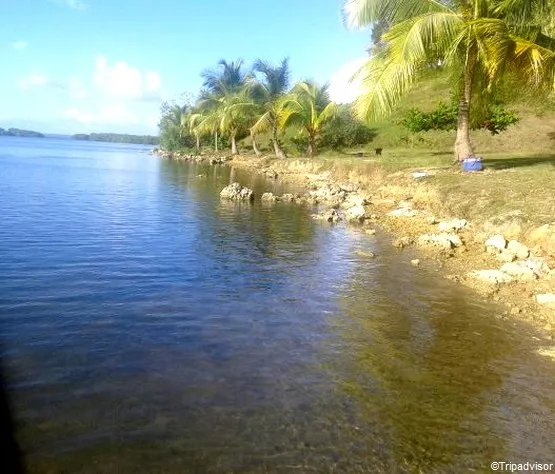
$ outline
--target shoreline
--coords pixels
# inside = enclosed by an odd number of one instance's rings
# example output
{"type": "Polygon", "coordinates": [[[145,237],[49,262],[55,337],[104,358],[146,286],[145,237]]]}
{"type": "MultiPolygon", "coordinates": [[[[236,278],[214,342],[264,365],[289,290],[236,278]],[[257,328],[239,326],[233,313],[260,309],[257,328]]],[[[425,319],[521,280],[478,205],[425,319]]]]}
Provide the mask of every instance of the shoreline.
{"type": "Polygon", "coordinates": [[[398,250],[417,247],[418,259],[412,261],[413,265],[437,271],[440,276],[471,288],[483,299],[499,304],[501,318],[529,322],[543,333],[553,346],[555,342],[555,302],[550,301],[555,295],[555,262],[537,246],[530,248],[524,243],[494,234],[484,239],[471,222],[456,216],[436,215],[421,194],[431,191],[425,178],[414,177],[411,171],[389,173],[376,167],[374,175],[359,179],[361,174],[355,167],[348,169],[324,169],[320,160],[307,158],[278,160],[274,158],[240,155],[232,157],[221,155],[196,155],[155,151],[151,154],[166,158],[216,165],[226,164],[298,186],[305,191],[302,195],[265,196],[265,199],[321,205],[325,210],[312,218],[334,222],[342,220],[370,236],[378,229],[388,234],[398,250]]]}

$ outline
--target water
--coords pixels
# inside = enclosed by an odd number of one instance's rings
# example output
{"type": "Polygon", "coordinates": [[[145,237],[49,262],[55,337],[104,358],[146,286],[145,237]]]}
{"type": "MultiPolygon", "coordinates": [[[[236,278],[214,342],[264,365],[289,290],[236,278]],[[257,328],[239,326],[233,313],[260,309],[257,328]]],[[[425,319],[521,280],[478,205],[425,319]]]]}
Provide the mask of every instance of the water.
{"type": "MultiPolygon", "coordinates": [[[[0,328],[20,441],[32,473],[66,473],[453,472],[488,472],[491,461],[554,462],[555,362],[536,353],[546,342],[529,328],[500,320],[497,308],[480,304],[471,293],[409,265],[410,253],[393,251],[386,236],[368,237],[342,226],[331,228],[308,219],[311,209],[288,204],[236,204],[219,201],[218,192],[231,180],[230,169],[156,160],[138,146],[2,137],[0,141],[0,328]],[[373,251],[380,257],[370,261],[356,251],[373,251]]],[[[285,192],[277,183],[233,170],[233,178],[258,191],[285,192]]]]}

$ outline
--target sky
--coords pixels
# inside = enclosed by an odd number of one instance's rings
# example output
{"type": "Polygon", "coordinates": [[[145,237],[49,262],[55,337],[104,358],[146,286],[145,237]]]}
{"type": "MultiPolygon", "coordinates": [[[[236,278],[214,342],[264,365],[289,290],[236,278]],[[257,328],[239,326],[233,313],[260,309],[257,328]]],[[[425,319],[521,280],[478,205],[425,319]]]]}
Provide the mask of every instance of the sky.
{"type": "Polygon", "coordinates": [[[366,50],[370,42],[370,30],[352,31],[344,27],[341,11],[343,0],[12,0],[0,0],[0,49],[3,65],[0,81],[0,127],[26,128],[48,133],[70,134],[100,132],[156,134],[160,108],[162,101],[181,101],[185,95],[196,96],[202,84],[201,71],[216,67],[220,59],[231,61],[241,58],[249,68],[257,57],[276,63],[289,56],[293,80],[313,79],[322,83],[329,82],[332,99],[338,102],[349,102],[356,96],[359,86],[348,81],[367,57],[366,50]]]}

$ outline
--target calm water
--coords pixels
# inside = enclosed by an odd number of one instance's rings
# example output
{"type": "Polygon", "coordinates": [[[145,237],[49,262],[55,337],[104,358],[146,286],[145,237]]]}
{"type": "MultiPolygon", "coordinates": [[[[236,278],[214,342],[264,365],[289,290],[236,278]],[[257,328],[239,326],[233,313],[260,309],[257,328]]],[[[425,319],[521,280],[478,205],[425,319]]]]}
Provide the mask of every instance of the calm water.
{"type": "Polygon", "coordinates": [[[332,228],[309,220],[310,209],[287,204],[253,205],[220,202],[218,193],[232,178],[259,191],[284,192],[278,184],[222,167],[207,167],[158,160],[147,155],[144,147],[3,137],[0,141],[0,319],[4,361],[8,369],[20,438],[31,472],[58,473],[466,472],[488,472],[491,461],[555,462],[555,361],[536,354],[545,342],[526,328],[496,319],[497,308],[480,305],[469,292],[409,265],[410,254],[394,251],[385,236],[369,237],[341,226],[332,228]],[[375,251],[380,257],[369,261],[359,251],[375,251]]]}

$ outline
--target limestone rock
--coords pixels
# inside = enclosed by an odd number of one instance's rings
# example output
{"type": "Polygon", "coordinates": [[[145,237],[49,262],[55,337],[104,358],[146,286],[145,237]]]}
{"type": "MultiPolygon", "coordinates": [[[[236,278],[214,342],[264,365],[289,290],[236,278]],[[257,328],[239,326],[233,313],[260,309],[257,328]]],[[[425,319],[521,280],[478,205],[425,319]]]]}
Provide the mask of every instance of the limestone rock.
{"type": "Polygon", "coordinates": [[[502,266],[500,270],[505,273],[519,280],[524,281],[529,281],[537,279],[537,274],[530,268],[522,262],[514,262],[510,263],[507,263],[502,266]]]}
{"type": "Polygon", "coordinates": [[[411,265],[415,267],[418,267],[420,263],[420,260],[418,259],[415,259],[411,260],[411,265]]]}
{"type": "Polygon", "coordinates": [[[323,211],[319,214],[312,215],[312,218],[318,220],[323,220],[329,222],[334,223],[338,222],[342,220],[341,218],[335,209],[331,209],[323,211]]]}
{"type": "Polygon", "coordinates": [[[237,200],[246,201],[252,201],[254,198],[254,193],[251,189],[241,186],[239,183],[235,182],[227,186],[221,191],[220,196],[223,199],[237,200]]]}
{"type": "Polygon", "coordinates": [[[414,240],[408,236],[404,236],[396,239],[392,242],[392,245],[397,248],[404,248],[414,244],[414,240]]]}
{"type": "Polygon", "coordinates": [[[419,237],[418,242],[419,245],[430,245],[439,247],[447,249],[457,248],[463,246],[462,240],[456,234],[442,233],[437,235],[435,234],[426,234],[419,237]]]}
{"type": "Polygon", "coordinates": [[[366,212],[363,206],[362,205],[359,205],[348,208],[345,214],[347,220],[352,222],[355,221],[362,222],[366,217],[366,212]]]}
{"type": "Polygon", "coordinates": [[[347,183],[343,183],[339,185],[340,189],[341,190],[347,193],[350,193],[358,191],[358,186],[352,183],[348,182],[347,183]]]}
{"type": "Polygon", "coordinates": [[[509,283],[514,280],[510,275],[499,270],[477,270],[470,273],[469,275],[481,281],[488,283],[495,284],[505,283],[509,283]]]}
{"type": "Polygon", "coordinates": [[[367,235],[374,235],[376,234],[376,230],[374,229],[369,229],[365,230],[365,232],[367,235]]]}
{"type": "Polygon", "coordinates": [[[262,194],[261,199],[263,201],[274,202],[278,199],[277,198],[273,193],[269,192],[262,194]]]}
{"type": "Polygon", "coordinates": [[[456,219],[456,218],[449,221],[443,221],[439,223],[439,230],[442,232],[457,232],[461,230],[467,226],[469,222],[464,219],[456,219]]]}
{"type": "MultiPolygon", "coordinates": [[[[516,259],[516,255],[515,255],[504,250],[500,254],[499,252],[496,256],[501,262],[508,263],[512,262],[516,259]]],[[[496,251],[497,253],[497,249],[495,249],[496,251]]],[[[494,247],[489,247],[492,248],[494,247]]]]}
{"type": "Polygon", "coordinates": [[[398,208],[403,209],[413,209],[413,204],[412,200],[408,199],[402,199],[404,200],[399,201],[397,205],[398,208]]]}
{"type": "Polygon", "coordinates": [[[351,194],[347,196],[347,198],[341,203],[341,207],[347,209],[357,206],[363,206],[367,204],[367,200],[361,196],[355,194],[351,194]]]}
{"type": "Polygon", "coordinates": [[[293,202],[300,197],[300,196],[288,193],[284,194],[279,198],[280,201],[289,202],[293,202]]]}
{"type": "Polygon", "coordinates": [[[548,255],[555,256],[555,223],[551,224],[547,224],[540,227],[531,232],[529,241],[535,246],[542,252],[548,255]]]}
{"type": "Polygon", "coordinates": [[[491,253],[498,253],[506,248],[507,242],[505,238],[502,235],[498,234],[490,238],[485,242],[486,249],[491,253]]]}
{"type": "Polygon", "coordinates": [[[536,302],[541,305],[544,306],[551,308],[555,308],[555,294],[553,293],[549,293],[545,294],[539,294],[535,296],[536,302]]]}
{"type": "Polygon", "coordinates": [[[525,259],[529,257],[531,251],[525,245],[521,243],[516,240],[511,240],[507,246],[507,252],[514,254],[519,260],[525,259]]]}

